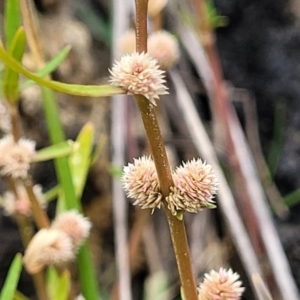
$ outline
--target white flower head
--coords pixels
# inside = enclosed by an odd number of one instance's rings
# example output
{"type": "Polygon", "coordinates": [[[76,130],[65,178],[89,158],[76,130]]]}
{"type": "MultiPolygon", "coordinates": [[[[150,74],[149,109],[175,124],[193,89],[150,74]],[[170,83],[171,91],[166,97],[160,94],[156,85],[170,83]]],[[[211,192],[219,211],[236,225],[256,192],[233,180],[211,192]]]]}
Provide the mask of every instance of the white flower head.
{"type": "Polygon", "coordinates": [[[138,159],[134,159],[134,163],[124,167],[122,179],[123,185],[128,197],[135,200],[133,204],[141,206],[142,209],[150,208],[153,210],[161,207],[162,199],[162,194],[160,190],[158,179],[155,167],[153,160],[149,157],[144,156],[138,159]]]}
{"type": "Polygon", "coordinates": [[[154,17],[160,13],[167,4],[168,1],[166,0],[149,0],[148,5],[148,14],[152,17],[154,17]]]}
{"type": "Polygon", "coordinates": [[[9,175],[15,178],[25,178],[27,175],[30,167],[30,163],[35,155],[35,142],[30,140],[25,139],[21,138],[16,143],[11,135],[8,135],[0,140],[0,159],[1,175],[9,175]]]}
{"type": "Polygon", "coordinates": [[[223,268],[220,268],[219,272],[212,270],[209,274],[205,274],[204,281],[200,284],[200,288],[198,289],[199,295],[199,300],[237,300],[241,298],[241,296],[245,289],[244,287],[241,287],[242,283],[239,279],[239,274],[235,273],[230,269],[227,270],[223,268]]]}
{"type": "Polygon", "coordinates": [[[120,51],[122,55],[129,54],[131,54],[136,51],[136,39],[135,30],[131,29],[129,30],[127,30],[120,38],[118,42],[118,48],[120,51]]]}
{"type": "MultiPolygon", "coordinates": [[[[15,213],[24,214],[22,215],[30,216],[32,212],[31,207],[31,203],[25,188],[21,185],[17,185],[17,197],[10,191],[4,193],[3,198],[3,202],[4,212],[8,215],[14,215],[15,213]]],[[[39,185],[34,185],[33,187],[33,191],[40,205],[43,207],[45,206],[45,200],[42,193],[42,187],[39,185]]]]}
{"type": "Polygon", "coordinates": [[[156,99],[159,99],[159,96],[162,95],[168,94],[166,85],[164,85],[165,81],[164,79],[165,75],[164,71],[160,70],[156,60],[152,58],[146,53],[139,53],[135,52],[131,54],[123,56],[120,61],[115,63],[110,71],[111,75],[110,83],[114,85],[119,86],[131,94],[139,94],[144,96],[154,105],[156,105],[156,99]]]}
{"type": "Polygon", "coordinates": [[[175,37],[167,31],[162,30],[153,33],[149,36],[148,41],[148,52],[151,57],[155,58],[162,69],[166,70],[172,67],[178,60],[180,56],[179,46],[177,41],[175,37]]]}
{"type": "Polygon", "coordinates": [[[63,213],[57,217],[56,218],[53,223],[52,222],[51,228],[58,229],[64,231],[71,239],[76,249],[77,248],[78,248],[88,236],[91,228],[91,224],[89,220],[85,217],[75,211],[69,211],[63,213]]]}
{"type": "Polygon", "coordinates": [[[75,258],[75,253],[72,242],[70,238],[66,233],[61,230],[55,229],[42,229],[37,232],[30,242],[25,252],[23,260],[24,265],[29,274],[35,274],[41,271],[45,266],[50,265],[63,265],[71,261],[75,258]]]}
{"type": "Polygon", "coordinates": [[[201,161],[201,159],[193,160],[183,164],[183,166],[178,167],[175,172],[173,172],[174,187],[171,187],[171,191],[169,195],[166,199],[169,208],[175,216],[176,215],[176,211],[181,210],[195,213],[205,208],[213,208],[215,207],[213,198],[218,190],[218,180],[216,175],[212,169],[212,166],[201,161]]]}

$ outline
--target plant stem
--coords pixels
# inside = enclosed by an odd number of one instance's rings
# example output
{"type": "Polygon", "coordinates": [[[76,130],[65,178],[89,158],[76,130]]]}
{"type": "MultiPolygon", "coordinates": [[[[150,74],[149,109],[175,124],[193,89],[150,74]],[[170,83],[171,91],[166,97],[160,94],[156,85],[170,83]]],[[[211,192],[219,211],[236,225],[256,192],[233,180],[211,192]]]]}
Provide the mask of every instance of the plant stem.
{"type": "MultiPolygon", "coordinates": [[[[170,187],[174,185],[170,168],[164,144],[154,109],[148,100],[143,95],[135,95],[138,104],[145,129],[151,151],[157,172],[161,190],[164,196],[165,197],[169,195],[170,187]]],[[[175,216],[173,216],[170,210],[166,209],[165,211],[169,225],[176,259],[181,282],[183,295],[186,300],[196,300],[198,299],[195,279],[193,273],[190,255],[184,223],[175,216]]],[[[137,52],[147,52],[147,8],[148,0],[136,0],[136,30],[137,52]]]]}
{"type": "MultiPolygon", "coordinates": [[[[160,184],[161,191],[165,197],[169,195],[170,187],[173,186],[173,182],[170,168],[161,134],[155,113],[153,108],[147,99],[143,96],[139,95],[135,95],[140,110],[147,136],[152,155],[156,168],[160,184]]],[[[186,300],[198,300],[196,285],[193,273],[190,255],[185,228],[184,222],[177,219],[177,217],[172,215],[171,210],[167,209],[165,211],[169,225],[176,259],[183,292],[186,300]]]]}
{"type": "Polygon", "coordinates": [[[16,142],[20,139],[20,133],[19,120],[19,116],[17,107],[17,103],[16,102],[14,103],[9,103],[9,109],[11,120],[12,135],[14,139],[15,143],[16,142]]]}
{"type": "Polygon", "coordinates": [[[23,181],[24,186],[31,203],[32,213],[35,221],[39,229],[43,228],[47,228],[50,227],[50,222],[48,217],[45,212],[40,205],[33,190],[32,182],[28,179],[23,181]]]}

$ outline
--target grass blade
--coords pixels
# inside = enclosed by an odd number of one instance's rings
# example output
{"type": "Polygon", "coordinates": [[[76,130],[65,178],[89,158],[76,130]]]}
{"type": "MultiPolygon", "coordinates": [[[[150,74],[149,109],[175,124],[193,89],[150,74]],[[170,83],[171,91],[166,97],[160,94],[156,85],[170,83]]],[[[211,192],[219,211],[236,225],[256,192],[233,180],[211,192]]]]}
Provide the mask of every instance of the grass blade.
{"type": "Polygon", "coordinates": [[[21,20],[20,5],[19,0],[6,0],[5,3],[5,37],[6,45],[7,49],[10,49],[11,44],[16,33],[21,24],[21,20]]]}
{"type": "Polygon", "coordinates": [[[3,287],[0,294],[0,300],[11,300],[14,298],[14,294],[17,288],[17,286],[22,268],[22,256],[19,252],[15,257],[11,265],[7,276],[3,287]]]}
{"type": "MultiPolygon", "coordinates": [[[[48,62],[44,68],[36,73],[37,76],[42,77],[43,77],[49,74],[58,68],[58,67],[64,60],[68,55],[71,49],[71,47],[70,46],[66,46],[51,60],[48,62]]],[[[29,87],[34,84],[35,84],[35,82],[31,80],[27,80],[27,81],[21,84],[20,86],[20,90],[22,90],[29,87]]]]}
{"type": "MultiPolygon", "coordinates": [[[[7,66],[6,66],[3,79],[3,92],[5,96],[8,101],[13,102],[17,101],[19,98],[19,73],[16,72],[12,70],[7,66]]],[[[10,48],[10,54],[17,62],[21,61],[24,53],[26,42],[26,38],[25,33],[23,27],[20,27],[16,33],[12,41],[10,48]]]]}
{"type": "Polygon", "coordinates": [[[26,69],[8,54],[0,43],[0,57],[7,66],[16,72],[17,72],[34,81],[39,84],[59,92],[80,96],[99,97],[111,96],[120,94],[124,94],[125,92],[124,90],[118,87],[109,85],[84,85],[68,84],[55,81],[46,80],[38,76],[31,72],[26,69]]]}

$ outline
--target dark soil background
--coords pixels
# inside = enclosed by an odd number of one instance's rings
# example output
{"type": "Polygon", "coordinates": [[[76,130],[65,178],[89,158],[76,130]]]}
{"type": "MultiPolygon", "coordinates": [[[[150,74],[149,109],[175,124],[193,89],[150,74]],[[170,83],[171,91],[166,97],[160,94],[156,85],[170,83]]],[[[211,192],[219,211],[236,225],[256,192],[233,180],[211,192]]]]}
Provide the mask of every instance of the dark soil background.
{"type": "MultiPolygon", "coordinates": [[[[255,102],[259,119],[259,129],[262,148],[267,158],[270,151],[272,142],[274,138],[275,112],[278,107],[284,120],[283,137],[278,166],[275,175],[275,183],[284,197],[300,187],[300,18],[300,1],[282,0],[213,0],[220,14],[228,17],[228,26],[216,29],[217,43],[225,78],[235,87],[247,90],[255,102]]],[[[91,28],[83,24],[85,18],[81,11],[77,9],[80,1],[36,0],[36,5],[40,13],[40,23],[43,42],[47,57],[51,57],[66,44],[70,43],[73,47],[70,57],[52,76],[56,79],[66,82],[87,83],[99,83],[109,67],[110,53],[106,41],[91,28]]],[[[91,243],[99,279],[103,285],[111,286],[110,280],[114,262],[113,232],[110,187],[110,177],[107,170],[110,149],[108,144],[99,162],[91,170],[83,199],[86,213],[94,223],[91,239],[91,243]],[[99,270],[106,270],[105,275],[99,270]]],[[[62,121],[69,138],[75,138],[79,130],[88,119],[95,124],[98,136],[102,133],[109,135],[110,109],[108,101],[97,101],[93,99],[75,99],[69,96],[58,95],[62,121]]],[[[20,110],[23,120],[23,129],[27,136],[36,140],[38,149],[48,144],[48,139],[38,92],[33,89],[22,97],[20,110]]],[[[299,288],[300,288],[300,205],[294,205],[290,217],[284,221],[276,220],[279,232],[299,288]]],[[[11,261],[17,251],[23,251],[15,222],[1,212],[0,220],[0,289],[11,261]]],[[[52,163],[34,166],[33,177],[36,182],[42,184],[45,190],[55,185],[56,180],[52,163]]],[[[90,0],[85,2],[102,20],[107,21],[109,14],[109,1],[90,0]]],[[[139,287],[148,271],[141,257],[140,270],[135,276],[134,285],[137,299],[141,299],[139,287]]],[[[33,299],[34,292],[29,276],[24,272],[20,281],[19,290],[33,299]]],[[[53,215],[55,204],[49,206],[49,216],[53,215]]],[[[237,106],[238,113],[242,114],[237,106]]],[[[3,191],[5,186],[1,183],[3,191]]]]}

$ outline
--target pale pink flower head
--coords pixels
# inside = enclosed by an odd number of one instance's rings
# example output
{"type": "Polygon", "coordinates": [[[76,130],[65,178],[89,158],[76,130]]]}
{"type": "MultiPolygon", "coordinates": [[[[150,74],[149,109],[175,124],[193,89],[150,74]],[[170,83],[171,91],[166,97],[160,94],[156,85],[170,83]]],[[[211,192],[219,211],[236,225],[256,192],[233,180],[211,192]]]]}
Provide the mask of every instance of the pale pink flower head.
{"type": "Polygon", "coordinates": [[[245,289],[244,287],[241,287],[242,283],[239,279],[239,274],[235,273],[230,269],[227,270],[223,268],[220,268],[219,272],[212,270],[209,274],[205,274],[204,281],[200,284],[200,288],[198,289],[199,295],[199,300],[237,300],[241,298],[241,296],[245,289]]]}
{"type": "Polygon", "coordinates": [[[163,31],[158,31],[151,34],[148,39],[148,51],[149,55],[158,61],[160,68],[166,70],[172,67],[178,60],[180,56],[179,46],[177,40],[173,35],[166,31],[162,30],[163,31]]]}
{"type": "Polygon", "coordinates": [[[0,159],[1,175],[9,175],[15,178],[26,178],[27,174],[30,167],[30,163],[35,155],[35,142],[21,138],[16,143],[11,135],[8,135],[0,140],[0,159]]]}
{"type": "Polygon", "coordinates": [[[129,54],[131,54],[136,51],[136,38],[135,31],[132,29],[128,30],[120,37],[120,38],[118,42],[118,48],[120,51],[122,55],[129,54]]]}
{"type": "Polygon", "coordinates": [[[30,242],[25,252],[23,260],[24,265],[29,274],[35,274],[39,272],[46,266],[51,265],[55,265],[60,266],[65,264],[71,261],[75,258],[75,252],[73,246],[72,241],[68,235],[64,232],[60,230],[56,229],[42,229],[37,232],[30,242]]]}
{"type": "MultiPolygon", "coordinates": [[[[31,203],[28,197],[28,195],[25,188],[21,185],[17,185],[17,197],[11,191],[7,192],[3,195],[3,202],[4,212],[8,215],[13,215],[17,213],[22,214],[28,216],[30,216],[32,212],[31,207],[31,203]]],[[[45,205],[45,201],[42,192],[42,187],[39,185],[34,185],[33,190],[34,193],[38,201],[43,208],[45,205]]]]}
{"type": "Polygon", "coordinates": [[[52,224],[51,228],[58,229],[64,231],[71,239],[75,248],[78,248],[88,236],[91,228],[91,224],[89,220],[85,217],[75,211],[69,211],[63,213],[57,217],[56,218],[52,224]]]}
{"type": "Polygon", "coordinates": [[[213,197],[214,197],[218,189],[218,180],[216,175],[212,169],[212,166],[201,161],[201,159],[193,160],[183,164],[183,166],[178,167],[175,172],[173,172],[174,187],[171,187],[171,191],[169,195],[166,199],[169,208],[175,216],[178,210],[181,210],[195,213],[205,208],[215,208],[213,197]]]}
{"type": "Polygon", "coordinates": [[[134,159],[134,163],[124,167],[122,178],[123,185],[124,189],[127,193],[127,196],[135,200],[133,204],[141,206],[142,209],[151,208],[153,212],[154,208],[160,208],[162,201],[162,194],[160,190],[158,179],[155,167],[153,160],[149,157],[144,156],[138,159],[134,159]]]}
{"type": "Polygon", "coordinates": [[[154,17],[162,11],[162,10],[166,5],[168,1],[169,0],[149,0],[148,3],[148,14],[152,17],[154,17]]]}
{"type": "Polygon", "coordinates": [[[131,54],[123,56],[120,61],[115,63],[110,71],[111,75],[111,79],[110,80],[111,84],[121,87],[125,90],[130,94],[139,94],[144,96],[154,105],[156,105],[156,99],[159,99],[159,96],[162,95],[168,94],[166,85],[164,85],[165,81],[164,79],[165,75],[164,71],[160,70],[156,60],[152,58],[146,53],[139,53],[135,52],[131,54]]]}

